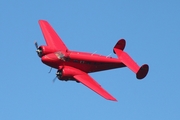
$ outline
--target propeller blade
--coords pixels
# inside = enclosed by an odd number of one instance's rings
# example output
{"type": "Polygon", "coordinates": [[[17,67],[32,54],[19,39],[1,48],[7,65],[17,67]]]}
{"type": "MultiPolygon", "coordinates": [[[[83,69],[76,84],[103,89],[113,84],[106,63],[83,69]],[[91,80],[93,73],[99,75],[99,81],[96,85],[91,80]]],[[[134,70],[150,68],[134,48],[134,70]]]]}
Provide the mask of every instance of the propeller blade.
{"type": "Polygon", "coordinates": [[[57,77],[57,76],[53,79],[53,83],[56,81],[57,77]]]}
{"type": "Polygon", "coordinates": [[[36,49],[38,49],[38,43],[36,41],[35,44],[36,49]]]}

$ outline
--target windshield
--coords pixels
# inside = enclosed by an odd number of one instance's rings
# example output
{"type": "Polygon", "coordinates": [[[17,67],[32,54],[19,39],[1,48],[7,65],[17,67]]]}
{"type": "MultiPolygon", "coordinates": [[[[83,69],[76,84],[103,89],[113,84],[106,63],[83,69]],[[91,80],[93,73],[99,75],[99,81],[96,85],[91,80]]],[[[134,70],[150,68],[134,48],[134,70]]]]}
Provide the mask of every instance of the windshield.
{"type": "Polygon", "coordinates": [[[64,60],[62,61],[65,61],[65,57],[63,53],[59,51],[54,54],[58,57],[58,59],[64,60]]]}

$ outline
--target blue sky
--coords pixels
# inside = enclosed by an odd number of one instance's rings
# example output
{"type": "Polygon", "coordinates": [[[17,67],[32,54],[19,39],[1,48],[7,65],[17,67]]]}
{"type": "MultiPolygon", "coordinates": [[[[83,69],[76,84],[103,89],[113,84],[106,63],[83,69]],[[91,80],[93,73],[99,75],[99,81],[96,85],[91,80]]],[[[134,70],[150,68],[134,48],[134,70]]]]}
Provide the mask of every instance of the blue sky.
{"type": "MultiPolygon", "coordinates": [[[[159,120],[180,119],[180,79],[179,74],[180,62],[180,21],[180,1],[176,0],[141,0],[137,1],[127,0],[104,0],[98,1],[94,0],[88,1],[86,0],[70,1],[61,0],[57,1],[53,0],[49,1],[42,0],[34,1],[36,0],[28,1],[18,0],[14,1],[6,0],[1,0],[0,3],[0,56],[1,75],[0,86],[0,119],[5,120],[40,120],[38,119],[48,120],[52,119],[57,120],[61,119],[70,120],[75,119],[79,120],[81,119],[90,120],[94,119],[115,120],[130,120],[134,119],[143,120],[159,120]],[[119,101],[113,102],[106,100],[81,84],[74,82],[68,82],[56,81],[53,85],[52,80],[55,76],[56,70],[54,69],[48,74],[50,68],[41,62],[35,51],[34,41],[38,41],[39,45],[46,44],[38,24],[38,19],[44,19],[50,22],[50,23],[61,37],[69,49],[88,52],[92,52],[97,51],[98,54],[109,55],[117,41],[121,38],[126,39],[126,46],[125,51],[128,52],[139,65],[146,63],[150,65],[150,70],[148,76],[141,81],[137,80],[134,73],[127,68],[106,71],[90,74],[98,82],[119,101]]],[[[113,53],[111,57],[117,57],[113,53]]]]}

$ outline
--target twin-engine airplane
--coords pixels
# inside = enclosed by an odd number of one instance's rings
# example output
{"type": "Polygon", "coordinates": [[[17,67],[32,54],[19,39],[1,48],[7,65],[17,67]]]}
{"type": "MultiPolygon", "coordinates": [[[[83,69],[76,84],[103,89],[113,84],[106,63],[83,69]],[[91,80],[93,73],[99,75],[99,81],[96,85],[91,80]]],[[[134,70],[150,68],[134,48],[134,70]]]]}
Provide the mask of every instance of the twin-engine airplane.
{"type": "Polygon", "coordinates": [[[120,39],[116,44],[113,49],[113,51],[118,57],[119,58],[114,58],[96,54],[92,53],[81,52],[73,51],[69,50],[58,35],[47,21],[43,20],[39,20],[39,23],[43,34],[47,45],[39,46],[39,48],[37,43],[36,41],[35,45],[37,49],[36,51],[42,62],[52,68],[58,69],[56,75],[56,76],[59,80],[66,81],[72,80],[83,84],[92,90],[106,99],[114,101],[118,101],[116,99],[105,90],[90,76],[87,74],[90,73],[105,70],[116,68],[127,67],[133,71],[136,75],[137,79],[142,79],[147,75],[149,68],[147,64],[145,64],[140,67],[137,64],[127,53],[123,51],[126,43],[124,39],[120,39]]]}

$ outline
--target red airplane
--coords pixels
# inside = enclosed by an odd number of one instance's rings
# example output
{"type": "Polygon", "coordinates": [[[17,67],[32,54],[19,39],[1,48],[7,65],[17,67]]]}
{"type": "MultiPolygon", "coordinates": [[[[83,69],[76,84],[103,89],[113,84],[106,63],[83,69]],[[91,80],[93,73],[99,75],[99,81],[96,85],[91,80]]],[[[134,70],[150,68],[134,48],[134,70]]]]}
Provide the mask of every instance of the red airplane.
{"type": "Polygon", "coordinates": [[[118,101],[116,99],[105,90],[90,76],[87,74],[90,73],[105,70],[124,67],[127,67],[133,71],[136,75],[137,79],[143,79],[147,74],[149,69],[149,65],[145,64],[140,67],[137,64],[127,53],[123,51],[126,43],[124,39],[120,39],[116,44],[113,49],[113,51],[118,57],[119,58],[114,58],[93,53],[80,52],[74,51],[69,50],[58,35],[47,21],[43,20],[39,20],[39,23],[43,34],[47,45],[38,46],[37,42],[35,42],[35,45],[37,49],[36,51],[42,62],[52,68],[58,69],[56,75],[56,76],[59,80],[66,81],[72,80],[83,84],[92,90],[106,99],[114,101],[118,101]]]}

